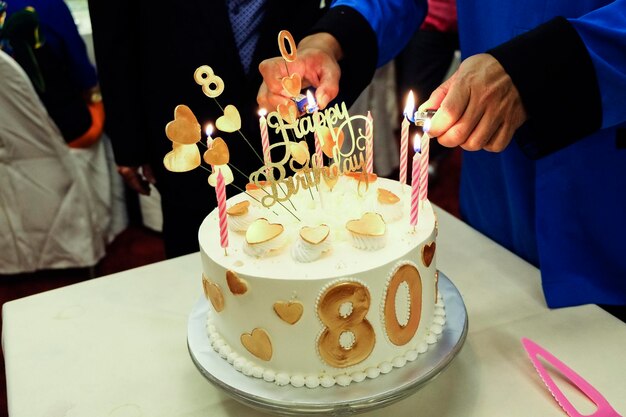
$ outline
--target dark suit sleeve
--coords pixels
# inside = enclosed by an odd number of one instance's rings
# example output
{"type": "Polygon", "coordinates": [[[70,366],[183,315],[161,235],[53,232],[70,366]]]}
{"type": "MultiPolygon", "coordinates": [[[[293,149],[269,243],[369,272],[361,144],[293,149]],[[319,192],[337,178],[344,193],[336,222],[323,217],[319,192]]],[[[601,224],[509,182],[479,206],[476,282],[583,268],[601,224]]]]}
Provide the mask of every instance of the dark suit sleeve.
{"type": "Polygon", "coordinates": [[[117,165],[138,166],[147,161],[146,150],[139,116],[141,112],[139,95],[140,87],[140,45],[139,39],[140,1],[111,0],[113,1],[89,0],[89,8],[91,19],[97,68],[106,114],[105,130],[111,138],[117,165]]]}
{"type": "Polygon", "coordinates": [[[570,22],[564,18],[558,17],[489,51],[500,63],[511,78],[519,92],[528,115],[528,120],[516,133],[516,141],[527,156],[536,159],[558,150],[592,133],[601,127],[602,119],[602,107],[596,72],[587,48],[570,22]]]}

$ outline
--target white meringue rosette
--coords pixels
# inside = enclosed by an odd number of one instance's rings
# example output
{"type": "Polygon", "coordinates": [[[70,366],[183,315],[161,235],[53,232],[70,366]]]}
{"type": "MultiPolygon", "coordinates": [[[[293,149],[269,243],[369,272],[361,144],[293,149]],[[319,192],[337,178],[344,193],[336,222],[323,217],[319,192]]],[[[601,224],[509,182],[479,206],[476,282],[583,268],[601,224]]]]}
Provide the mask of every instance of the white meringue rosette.
{"type": "Polygon", "coordinates": [[[332,246],[330,233],[330,229],[325,223],[315,227],[302,227],[296,240],[292,246],[291,251],[292,258],[296,261],[302,263],[307,263],[312,262],[320,258],[324,252],[326,252],[330,250],[332,246]]]}

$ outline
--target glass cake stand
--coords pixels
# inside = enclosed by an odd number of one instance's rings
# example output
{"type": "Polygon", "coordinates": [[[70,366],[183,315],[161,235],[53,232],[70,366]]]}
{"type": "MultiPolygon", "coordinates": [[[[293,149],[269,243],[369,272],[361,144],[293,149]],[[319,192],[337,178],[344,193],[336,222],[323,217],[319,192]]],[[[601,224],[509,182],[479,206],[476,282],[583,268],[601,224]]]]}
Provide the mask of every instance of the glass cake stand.
{"type": "Polygon", "coordinates": [[[446,312],[446,322],[441,336],[437,343],[429,346],[429,350],[402,368],[395,368],[388,374],[382,375],[372,380],[367,380],[344,387],[336,385],[330,388],[319,387],[314,389],[304,387],[298,388],[289,385],[280,387],[260,379],[246,376],[239,372],[210,347],[206,328],[206,324],[209,307],[208,301],[203,297],[195,304],[188,320],[188,347],[191,358],[202,375],[212,383],[243,404],[262,411],[283,415],[332,415],[337,416],[350,415],[371,410],[389,405],[412,394],[445,369],[460,351],[466,338],[468,326],[467,314],[462,297],[452,282],[439,271],[439,290],[444,300],[446,312]]]}

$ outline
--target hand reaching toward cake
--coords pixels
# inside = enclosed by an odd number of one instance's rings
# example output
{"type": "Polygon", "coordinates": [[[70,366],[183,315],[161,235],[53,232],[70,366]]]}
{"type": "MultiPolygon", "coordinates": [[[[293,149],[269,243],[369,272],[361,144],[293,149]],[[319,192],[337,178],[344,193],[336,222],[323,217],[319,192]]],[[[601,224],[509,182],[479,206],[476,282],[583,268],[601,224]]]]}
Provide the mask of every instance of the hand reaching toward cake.
{"type": "Polygon", "coordinates": [[[511,79],[497,60],[489,54],[478,54],[463,61],[457,71],[445,82],[433,92],[429,99],[420,106],[419,111],[430,109],[439,109],[432,119],[429,133],[432,137],[436,137],[441,144],[448,147],[460,146],[466,150],[473,151],[483,149],[495,152],[503,151],[510,142],[515,131],[523,124],[527,116],[518,91],[511,79]]]}
{"type": "Polygon", "coordinates": [[[338,95],[340,72],[338,61],[342,55],[341,47],[335,38],[327,33],[318,33],[302,39],[297,48],[297,58],[291,62],[287,62],[281,57],[270,58],[261,62],[258,68],[264,80],[259,90],[257,101],[261,107],[274,109],[280,104],[287,104],[291,97],[285,90],[281,82],[282,78],[297,73],[301,75],[303,88],[311,86],[316,88],[316,101],[321,109],[325,108],[328,103],[338,95]]]}

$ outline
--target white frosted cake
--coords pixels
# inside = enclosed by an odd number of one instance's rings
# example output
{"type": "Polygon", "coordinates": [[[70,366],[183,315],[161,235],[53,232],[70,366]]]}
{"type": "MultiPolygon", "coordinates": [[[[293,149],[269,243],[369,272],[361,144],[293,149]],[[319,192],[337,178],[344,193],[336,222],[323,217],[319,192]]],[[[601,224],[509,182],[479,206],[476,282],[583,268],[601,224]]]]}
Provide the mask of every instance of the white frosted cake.
{"type": "Polygon", "coordinates": [[[204,221],[199,231],[203,273],[203,288],[210,305],[207,329],[211,346],[237,370],[246,375],[280,385],[315,388],[359,382],[410,364],[437,341],[445,323],[445,312],[442,300],[437,291],[436,246],[437,222],[429,201],[422,201],[416,228],[409,225],[411,188],[391,180],[379,178],[365,184],[355,175],[341,175],[332,190],[327,182],[320,181],[318,186],[300,190],[287,202],[266,208],[259,203],[265,193],[260,189],[239,194],[227,200],[229,233],[228,253],[221,247],[218,209],[214,210],[204,221]]]}

